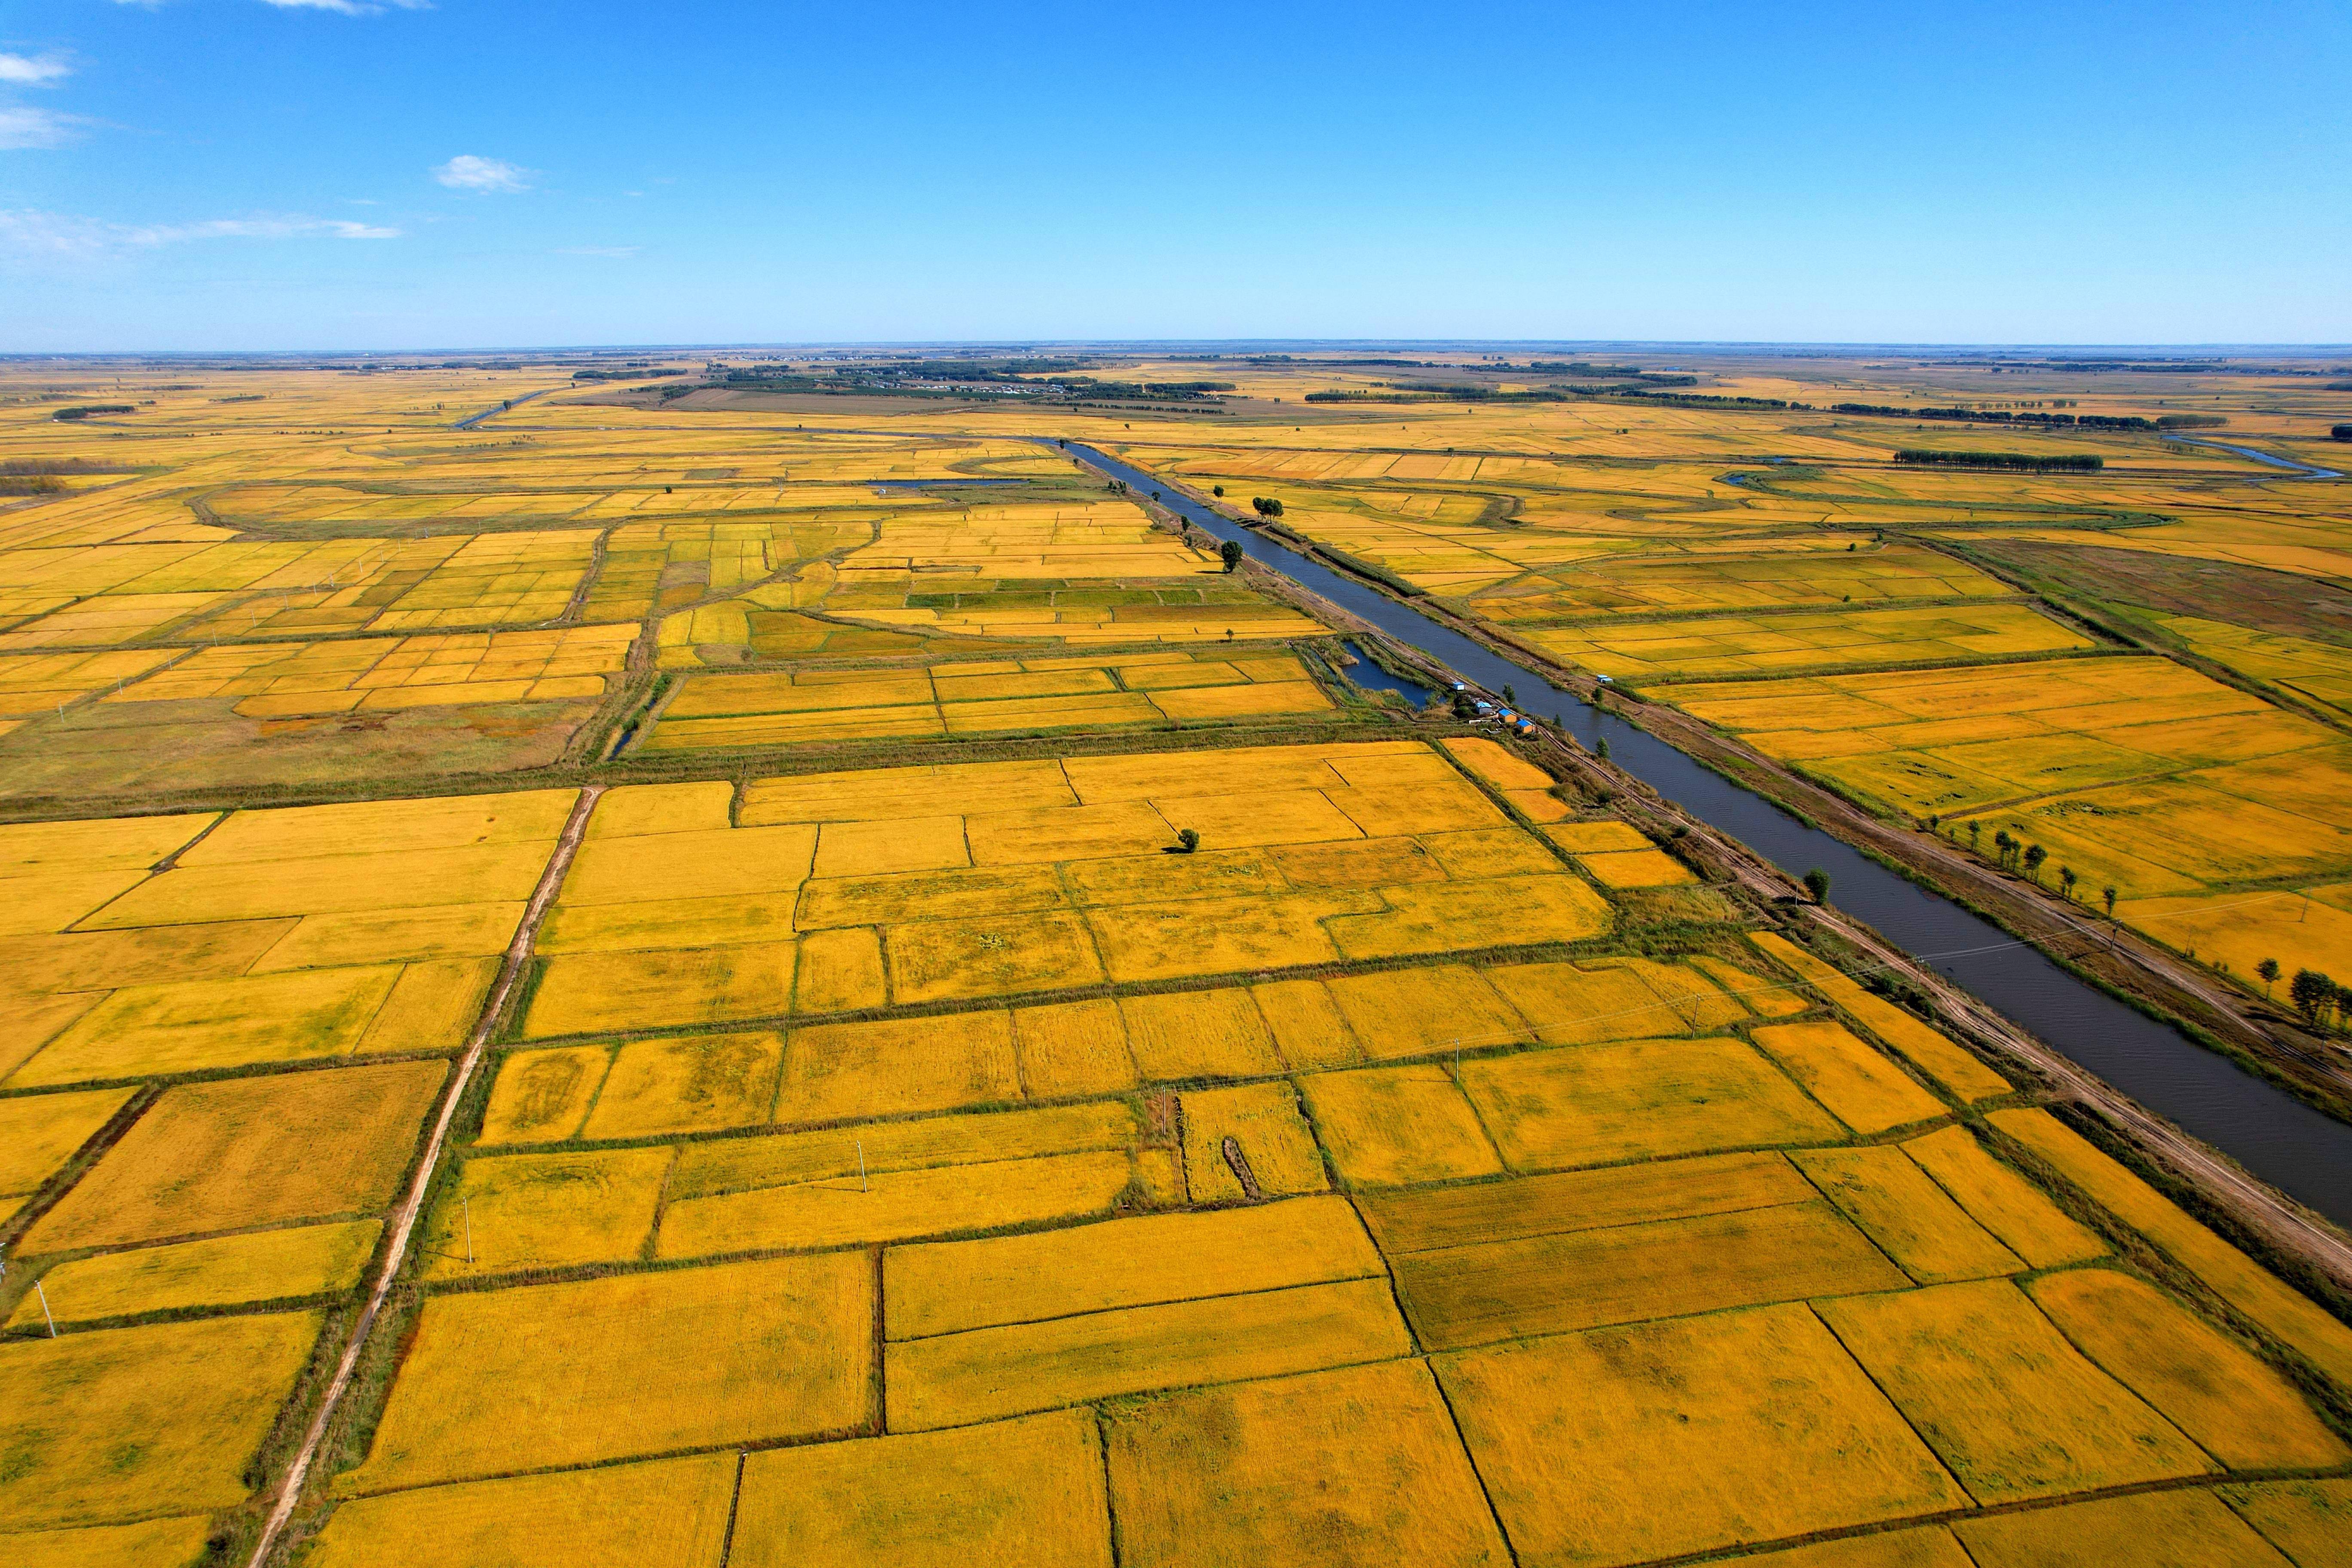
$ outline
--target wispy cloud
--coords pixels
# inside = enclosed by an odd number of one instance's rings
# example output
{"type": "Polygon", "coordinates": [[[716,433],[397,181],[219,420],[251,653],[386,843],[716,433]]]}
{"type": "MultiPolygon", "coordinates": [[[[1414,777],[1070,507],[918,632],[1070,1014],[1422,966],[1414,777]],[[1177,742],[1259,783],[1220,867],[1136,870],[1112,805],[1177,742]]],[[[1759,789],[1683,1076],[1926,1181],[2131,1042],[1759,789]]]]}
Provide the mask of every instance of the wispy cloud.
{"type": "Polygon", "coordinates": [[[399,228],[294,215],[267,215],[178,224],[127,225],[34,209],[0,209],[0,252],[31,256],[68,257],[146,248],[208,239],[304,239],[383,240],[401,237],[399,228]]]}
{"type": "Polygon", "coordinates": [[[612,258],[626,258],[635,257],[642,247],[635,246],[596,247],[597,246],[559,247],[554,254],[612,258]]]}
{"type": "MultiPolygon", "coordinates": [[[[345,16],[365,16],[380,14],[387,5],[372,3],[368,0],[263,0],[275,8],[320,10],[345,16]]],[[[393,8],[413,10],[432,9],[431,0],[387,0],[393,8]]],[[[134,0],[134,3],[147,3],[147,0],[134,0]]]]}
{"type": "Polygon", "coordinates": [[[0,51],[0,83],[23,86],[48,85],[71,74],[73,68],[65,59],[56,55],[27,56],[0,51]]]}
{"type": "Polygon", "coordinates": [[[529,178],[533,171],[503,161],[463,153],[431,170],[436,181],[446,187],[481,194],[516,193],[530,189],[529,178]]]}
{"type": "Polygon", "coordinates": [[[0,106],[0,150],[49,149],[63,146],[79,138],[82,127],[92,122],[79,116],[23,106],[0,106]]]}

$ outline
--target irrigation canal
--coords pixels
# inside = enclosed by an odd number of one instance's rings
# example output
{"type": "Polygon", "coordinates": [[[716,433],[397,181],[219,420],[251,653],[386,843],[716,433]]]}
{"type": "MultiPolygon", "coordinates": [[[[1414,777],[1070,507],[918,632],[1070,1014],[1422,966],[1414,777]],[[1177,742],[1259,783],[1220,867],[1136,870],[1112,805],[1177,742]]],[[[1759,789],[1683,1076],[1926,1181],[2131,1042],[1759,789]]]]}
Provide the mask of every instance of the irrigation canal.
{"type": "Polygon", "coordinates": [[[1556,717],[1588,749],[1607,739],[1612,763],[1794,875],[1818,866],[1832,877],[1832,900],[2130,1096],[2238,1161],[2250,1171],[2339,1223],[2352,1224],[2352,1126],[2339,1122],[2066,972],[2039,951],[1940,895],[1919,886],[1630,723],[1587,707],[1573,694],[1385,593],[1338,573],[1187,498],[1148,473],[1074,442],[1067,450],[1178,513],[1206,533],[1240,542],[1246,553],[1492,691],[1513,686],[1525,710],[1556,717]]]}

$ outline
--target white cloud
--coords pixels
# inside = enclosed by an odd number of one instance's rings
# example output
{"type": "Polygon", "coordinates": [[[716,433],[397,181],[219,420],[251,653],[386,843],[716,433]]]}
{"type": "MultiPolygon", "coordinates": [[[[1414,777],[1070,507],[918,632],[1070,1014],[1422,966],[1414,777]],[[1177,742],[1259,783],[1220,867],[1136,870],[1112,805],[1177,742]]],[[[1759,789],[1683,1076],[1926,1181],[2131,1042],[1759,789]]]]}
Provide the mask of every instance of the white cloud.
{"type": "Polygon", "coordinates": [[[534,172],[503,161],[462,153],[432,170],[433,177],[445,187],[484,194],[520,192],[529,189],[529,176],[534,172]]]}
{"type": "MultiPolygon", "coordinates": [[[[383,5],[370,3],[366,0],[263,0],[266,5],[283,9],[312,9],[355,16],[379,14],[386,7],[383,5]]],[[[389,0],[389,4],[397,8],[417,10],[433,8],[429,0],[389,0]]],[[[133,0],[133,3],[150,4],[152,0],[133,0]]]]}
{"type": "Polygon", "coordinates": [[[47,85],[71,74],[72,67],[56,54],[32,57],[0,51],[0,83],[37,86],[47,85]]]}
{"type": "Polygon", "coordinates": [[[139,226],[124,229],[128,244],[154,245],[205,238],[257,238],[270,239],[325,237],[351,240],[376,240],[400,237],[400,229],[350,221],[285,216],[274,216],[243,219],[215,219],[191,224],[139,226]]]}
{"type": "Polygon", "coordinates": [[[0,209],[0,253],[57,257],[82,256],[215,238],[381,240],[400,237],[401,230],[344,220],[322,219],[293,215],[263,215],[243,218],[205,220],[186,224],[126,225],[32,209],[0,209]]]}
{"type": "Polygon", "coordinates": [[[0,150],[47,149],[62,146],[77,138],[82,126],[90,122],[81,117],[27,107],[0,106],[0,150]]]}

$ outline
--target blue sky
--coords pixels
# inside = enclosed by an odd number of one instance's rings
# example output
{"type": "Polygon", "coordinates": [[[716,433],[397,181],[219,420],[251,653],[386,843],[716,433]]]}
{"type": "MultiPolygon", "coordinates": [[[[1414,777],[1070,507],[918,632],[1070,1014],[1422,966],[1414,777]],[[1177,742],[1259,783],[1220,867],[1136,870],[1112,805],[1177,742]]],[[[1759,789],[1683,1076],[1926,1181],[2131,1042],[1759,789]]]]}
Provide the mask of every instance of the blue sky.
{"type": "Polygon", "coordinates": [[[2352,342],[2352,7],[2344,5],[916,5],[507,0],[9,0],[0,10],[0,351],[457,347],[572,343],[1252,337],[2099,342],[2352,342]]]}

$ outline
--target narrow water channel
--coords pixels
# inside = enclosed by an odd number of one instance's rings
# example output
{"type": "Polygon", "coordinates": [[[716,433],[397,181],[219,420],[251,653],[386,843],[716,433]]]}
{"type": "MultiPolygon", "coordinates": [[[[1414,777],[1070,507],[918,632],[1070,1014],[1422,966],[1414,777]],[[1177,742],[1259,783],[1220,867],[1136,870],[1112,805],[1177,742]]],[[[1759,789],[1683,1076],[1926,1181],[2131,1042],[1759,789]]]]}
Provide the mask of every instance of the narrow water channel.
{"type": "Polygon", "coordinates": [[[1588,748],[1608,740],[1612,763],[1794,875],[1818,866],[1832,877],[1832,900],[2112,1084],[2236,1159],[2249,1170],[2339,1223],[2352,1224],[2352,1126],[2336,1121],[2072,975],[2039,952],[1930,889],[1921,888],[1654,736],[1582,705],[1577,696],[1391,596],[1337,573],[1173,491],[1144,471],[1074,443],[1067,450],[1172,510],[1219,540],[1238,540],[1246,553],[1496,693],[1511,685],[1523,710],[1540,717],[1556,717],[1588,748]]]}

